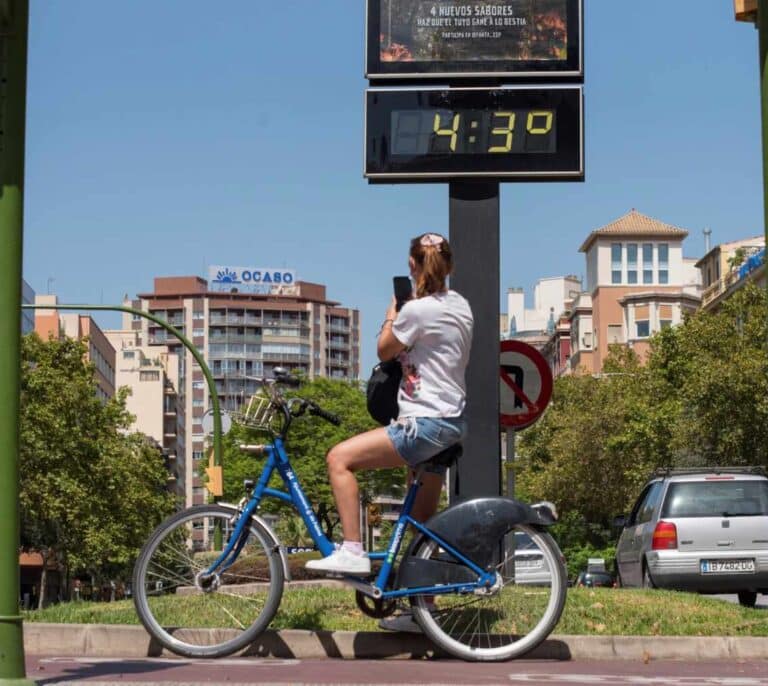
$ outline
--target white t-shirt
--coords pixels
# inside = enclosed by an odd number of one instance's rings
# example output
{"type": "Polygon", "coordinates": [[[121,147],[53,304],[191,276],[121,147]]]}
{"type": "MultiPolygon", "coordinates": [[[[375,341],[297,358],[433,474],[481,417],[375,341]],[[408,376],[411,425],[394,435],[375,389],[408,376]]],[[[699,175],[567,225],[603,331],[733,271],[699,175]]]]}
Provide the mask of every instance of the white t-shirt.
{"type": "Polygon", "coordinates": [[[403,371],[398,397],[399,417],[456,417],[461,415],[464,409],[466,396],[465,371],[469,358],[472,337],[473,317],[468,301],[454,290],[443,292],[405,302],[392,326],[393,335],[407,347],[399,356],[403,371]]]}

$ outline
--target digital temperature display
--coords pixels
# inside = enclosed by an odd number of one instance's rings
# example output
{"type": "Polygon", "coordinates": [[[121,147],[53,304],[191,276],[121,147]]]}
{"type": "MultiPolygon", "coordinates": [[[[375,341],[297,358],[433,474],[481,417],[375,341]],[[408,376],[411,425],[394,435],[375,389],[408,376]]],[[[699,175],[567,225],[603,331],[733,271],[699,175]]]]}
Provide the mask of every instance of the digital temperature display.
{"type": "Polygon", "coordinates": [[[366,147],[365,176],[372,181],[430,181],[453,178],[496,177],[502,180],[584,180],[582,91],[580,86],[551,86],[551,87],[409,89],[369,89],[366,95],[366,147]]]}
{"type": "Polygon", "coordinates": [[[554,153],[556,149],[556,112],[552,110],[515,110],[507,111],[457,110],[397,110],[392,112],[390,151],[392,155],[457,154],[468,154],[487,153],[491,154],[554,153]]]}

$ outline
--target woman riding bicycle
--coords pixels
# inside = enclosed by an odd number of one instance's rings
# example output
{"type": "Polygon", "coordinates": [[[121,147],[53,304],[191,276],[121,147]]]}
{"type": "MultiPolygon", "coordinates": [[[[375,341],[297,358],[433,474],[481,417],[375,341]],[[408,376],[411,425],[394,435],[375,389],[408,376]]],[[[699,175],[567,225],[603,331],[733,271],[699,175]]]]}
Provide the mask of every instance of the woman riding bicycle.
{"type": "MultiPolygon", "coordinates": [[[[458,293],[447,288],[446,280],[452,270],[453,260],[449,242],[440,234],[426,233],[411,240],[409,262],[410,272],[415,285],[414,296],[398,313],[394,299],[388,309],[378,337],[377,353],[380,360],[400,359],[403,373],[398,395],[399,417],[389,425],[360,434],[333,446],[327,456],[328,471],[342,526],[344,543],[334,552],[325,558],[308,562],[306,568],[317,571],[366,575],[370,573],[370,561],[362,547],[359,517],[358,487],[355,472],[362,469],[416,467],[464,438],[468,429],[463,414],[466,401],[465,373],[471,345],[473,318],[468,302],[458,293]]],[[[426,520],[436,511],[446,469],[429,466],[423,475],[423,483],[412,514],[416,520],[426,520]]]]}

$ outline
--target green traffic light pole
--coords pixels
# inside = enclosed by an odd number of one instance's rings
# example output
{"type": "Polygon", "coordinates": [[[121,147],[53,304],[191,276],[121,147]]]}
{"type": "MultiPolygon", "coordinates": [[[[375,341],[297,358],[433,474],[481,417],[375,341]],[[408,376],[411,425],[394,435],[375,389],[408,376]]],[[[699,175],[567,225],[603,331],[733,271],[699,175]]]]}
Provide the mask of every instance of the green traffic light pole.
{"type": "MultiPolygon", "coordinates": [[[[758,3],[757,26],[759,37],[760,79],[761,99],[762,133],[763,179],[764,225],[765,240],[768,248],[768,0],[760,0],[758,3]]],[[[765,272],[768,275],[768,261],[766,261],[765,272]]],[[[766,279],[766,287],[768,290],[768,279],[766,279]]]]}
{"type": "Polygon", "coordinates": [[[18,503],[19,456],[19,413],[21,301],[26,82],[28,18],[28,0],[0,0],[0,155],[0,286],[0,686],[34,684],[26,678],[24,659],[22,624],[19,608],[19,531],[20,527],[18,503]]]}

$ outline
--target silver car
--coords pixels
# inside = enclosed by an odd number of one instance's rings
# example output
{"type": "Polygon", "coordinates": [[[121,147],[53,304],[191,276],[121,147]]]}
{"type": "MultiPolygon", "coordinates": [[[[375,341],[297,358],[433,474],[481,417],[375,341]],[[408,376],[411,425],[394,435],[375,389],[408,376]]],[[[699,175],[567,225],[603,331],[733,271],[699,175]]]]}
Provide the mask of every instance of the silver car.
{"type": "Polygon", "coordinates": [[[629,587],[664,588],[704,593],[737,593],[741,605],[754,606],[758,593],[768,593],[768,478],[763,468],[719,468],[710,470],[667,470],[657,472],[644,488],[629,515],[616,518],[615,525],[623,528],[616,549],[616,567],[621,585],[629,587]]]}
{"type": "Polygon", "coordinates": [[[515,535],[514,566],[515,583],[519,585],[548,585],[552,582],[551,572],[543,553],[533,540],[526,533],[517,531],[515,535]]]}

